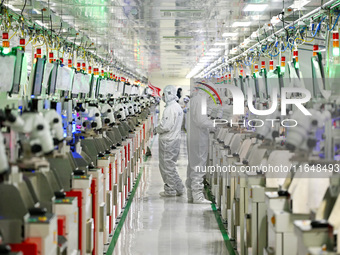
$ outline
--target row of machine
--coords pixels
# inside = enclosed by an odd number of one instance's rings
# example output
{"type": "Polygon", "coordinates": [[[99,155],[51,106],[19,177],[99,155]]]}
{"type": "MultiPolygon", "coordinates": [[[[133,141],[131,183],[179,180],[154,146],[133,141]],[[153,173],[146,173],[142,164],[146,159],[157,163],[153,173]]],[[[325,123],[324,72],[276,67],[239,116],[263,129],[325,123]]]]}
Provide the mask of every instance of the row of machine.
{"type": "MultiPolygon", "coordinates": [[[[339,73],[339,62],[330,62],[321,51],[312,55],[312,50],[307,47],[299,67],[297,58],[293,57],[290,61],[285,61],[283,53],[279,57],[279,66],[273,66],[275,59],[268,61],[262,59],[262,68],[250,74],[250,69],[235,75],[225,84],[215,86],[222,98],[222,106],[208,103],[208,115],[217,125],[210,131],[209,142],[209,154],[207,171],[207,179],[229,236],[239,254],[268,255],[340,254],[340,210],[339,139],[339,106],[336,77],[339,73]],[[292,105],[288,106],[284,115],[280,110],[283,106],[280,98],[277,102],[277,109],[269,115],[254,114],[246,107],[245,115],[233,115],[233,104],[236,100],[228,89],[228,84],[240,88],[245,96],[245,104],[253,103],[254,109],[267,110],[272,108],[275,95],[271,95],[271,90],[276,87],[279,94],[286,87],[307,89],[313,97],[302,105],[311,115],[305,115],[300,108],[292,105]],[[246,99],[253,93],[251,102],[246,99]],[[265,69],[270,61],[270,70],[265,69]],[[303,73],[301,66],[307,71],[303,73]]],[[[290,99],[301,99],[306,96],[299,92],[283,95],[290,99]]]]}
{"type": "Polygon", "coordinates": [[[105,251],[131,191],[140,172],[141,164],[152,136],[155,102],[150,95],[139,93],[139,87],[112,80],[106,76],[90,74],[68,67],[57,61],[47,62],[44,57],[35,57],[29,74],[27,70],[27,59],[21,47],[8,50],[1,49],[0,62],[9,71],[1,77],[0,88],[0,239],[2,244],[0,254],[47,255],[63,254],[102,255],[105,251]]]}

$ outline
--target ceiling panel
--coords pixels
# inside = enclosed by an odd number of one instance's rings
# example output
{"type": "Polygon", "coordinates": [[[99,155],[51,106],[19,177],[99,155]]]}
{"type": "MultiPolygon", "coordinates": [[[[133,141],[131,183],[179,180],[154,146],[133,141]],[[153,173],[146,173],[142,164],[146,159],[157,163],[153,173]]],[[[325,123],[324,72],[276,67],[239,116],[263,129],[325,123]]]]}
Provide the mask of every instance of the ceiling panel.
{"type": "MultiPolygon", "coordinates": [[[[229,0],[119,0],[28,0],[24,15],[34,20],[39,20],[43,17],[46,27],[50,26],[49,15],[53,16],[52,23],[53,29],[57,32],[62,21],[63,25],[60,34],[67,37],[79,32],[93,42],[96,50],[104,55],[108,52],[121,63],[125,63],[133,69],[139,69],[146,76],[154,72],[160,72],[165,75],[169,74],[173,76],[184,77],[198,62],[202,62],[201,58],[207,55],[206,65],[219,57],[208,53],[211,48],[216,48],[215,42],[226,43],[225,45],[219,45],[222,49],[220,56],[224,54],[224,49],[230,49],[239,44],[254,31],[269,21],[271,17],[282,11],[283,7],[287,7],[294,2],[290,0],[284,2],[276,0],[233,1],[229,0]],[[264,12],[243,12],[245,5],[255,3],[269,4],[264,12]],[[246,27],[233,27],[234,21],[250,21],[250,25],[246,27]],[[222,37],[223,33],[238,33],[235,38],[222,37]],[[45,7],[46,11],[40,12],[45,7]]],[[[20,11],[23,6],[24,0],[6,0],[4,1],[20,11]]],[[[311,1],[306,7],[307,9],[320,5],[320,1],[311,1]]],[[[74,39],[80,43],[79,38],[74,39]]]]}

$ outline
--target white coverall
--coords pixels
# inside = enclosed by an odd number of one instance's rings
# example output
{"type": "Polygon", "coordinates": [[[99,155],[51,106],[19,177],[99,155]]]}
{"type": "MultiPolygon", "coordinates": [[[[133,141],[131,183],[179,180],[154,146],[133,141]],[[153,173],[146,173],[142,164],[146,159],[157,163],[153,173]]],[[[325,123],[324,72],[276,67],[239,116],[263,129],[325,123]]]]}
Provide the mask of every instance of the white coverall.
{"type": "Polygon", "coordinates": [[[207,115],[202,113],[202,101],[207,100],[205,92],[200,90],[194,92],[190,100],[189,104],[188,127],[187,145],[188,149],[188,158],[187,177],[186,184],[188,196],[188,202],[201,203],[211,203],[204,198],[203,189],[204,187],[203,182],[203,178],[205,174],[205,171],[200,171],[199,169],[203,170],[206,165],[208,157],[208,147],[209,131],[208,129],[213,127],[213,121],[209,119],[207,115]]]}
{"type": "Polygon", "coordinates": [[[183,111],[179,104],[176,101],[177,98],[176,93],[176,89],[173,85],[169,85],[164,88],[164,98],[166,105],[164,110],[162,119],[159,125],[155,128],[155,132],[159,134],[159,164],[160,172],[162,176],[164,183],[164,188],[165,192],[161,195],[169,196],[182,195],[184,191],[184,186],[179,176],[176,168],[176,164],[179,154],[180,150],[181,136],[181,128],[183,117],[183,111]]]}

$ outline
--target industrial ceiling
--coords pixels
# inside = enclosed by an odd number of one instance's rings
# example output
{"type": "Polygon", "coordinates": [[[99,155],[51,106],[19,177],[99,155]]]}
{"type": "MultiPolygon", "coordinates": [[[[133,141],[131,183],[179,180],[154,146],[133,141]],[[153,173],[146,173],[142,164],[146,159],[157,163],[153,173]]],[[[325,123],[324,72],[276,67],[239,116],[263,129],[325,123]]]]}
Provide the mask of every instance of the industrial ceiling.
{"type": "Polygon", "coordinates": [[[27,0],[25,6],[25,0],[4,0],[3,3],[12,10],[20,14],[24,7],[23,16],[27,19],[54,32],[78,44],[86,45],[87,49],[111,61],[113,65],[122,66],[136,74],[147,77],[155,73],[173,77],[186,77],[193,68],[203,68],[216,61],[222,61],[229,57],[230,49],[240,44],[256,30],[269,22],[273,16],[277,15],[290,6],[296,7],[288,19],[293,20],[304,13],[320,5],[319,1],[266,0],[260,1],[204,0],[27,0]]]}

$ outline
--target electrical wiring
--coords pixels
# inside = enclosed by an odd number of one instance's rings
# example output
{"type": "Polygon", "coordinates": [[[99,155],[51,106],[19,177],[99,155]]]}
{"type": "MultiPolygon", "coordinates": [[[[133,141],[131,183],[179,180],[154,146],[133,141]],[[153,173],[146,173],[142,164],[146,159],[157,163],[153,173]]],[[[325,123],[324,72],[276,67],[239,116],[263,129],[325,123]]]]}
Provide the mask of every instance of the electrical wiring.
{"type": "Polygon", "coordinates": [[[7,9],[5,9],[6,16],[8,21],[8,26],[6,21],[5,23],[6,29],[9,30],[10,30],[11,26],[11,20],[8,13],[7,9]]]}
{"type": "Polygon", "coordinates": [[[280,51],[277,51],[279,52],[275,55],[272,55],[270,52],[269,54],[272,58],[275,57],[277,57],[280,53],[280,51]]]}
{"type": "Polygon", "coordinates": [[[23,12],[24,12],[27,2],[27,0],[25,0],[23,8],[21,11],[21,16],[23,16],[23,12]]]}
{"type": "Polygon", "coordinates": [[[323,21],[324,19],[325,21],[326,15],[319,23],[317,27],[314,36],[312,33],[312,37],[315,37],[317,33],[321,26],[321,24],[323,21]]]}
{"type": "Polygon", "coordinates": [[[15,31],[11,37],[10,36],[9,41],[17,34],[17,31],[15,31]]]}
{"type": "Polygon", "coordinates": [[[253,61],[253,56],[252,59],[248,61],[248,63],[245,61],[243,61],[243,64],[246,66],[251,66],[253,61]]]}
{"type": "Polygon", "coordinates": [[[328,31],[332,31],[337,23],[338,23],[338,20],[340,16],[340,13],[339,13],[331,29],[329,29],[329,24],[327,24],[327,27],[328,31]]]}
{"type": "Polygon", "coordinates": [[[86,52],[84,48],[83,47],[79,47],[79,49],[82,49],[84,53],[82,59],[85,60],[87,59],[85,59],[86,57],[86,52]]]}
{"type": "Polygon", "coordinates": [[[25,47],[34,39],[30,38],[29,40],[25,45],[25,47]]]}
{"type": "Polygon", "coordinates": [[[288,44],[286,45],[284,45],[284,42],[280,42],[280,45],[281,43],[280,48],[280,52],[285,52],[287,48],[288,44]],[[286,47],[281,47],[282,44],[284,46],[286,47]]]}

